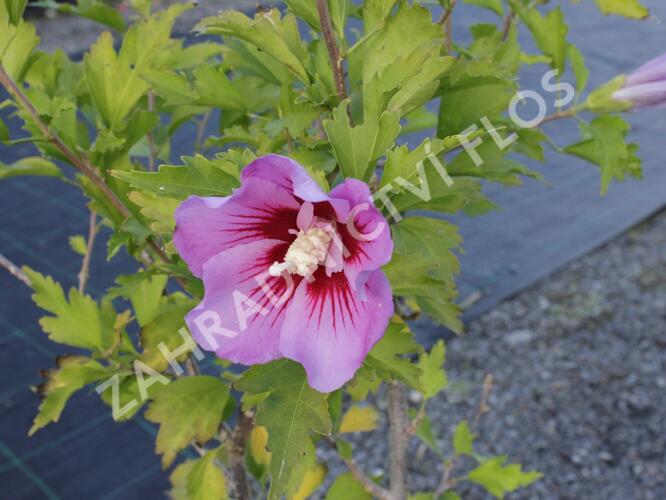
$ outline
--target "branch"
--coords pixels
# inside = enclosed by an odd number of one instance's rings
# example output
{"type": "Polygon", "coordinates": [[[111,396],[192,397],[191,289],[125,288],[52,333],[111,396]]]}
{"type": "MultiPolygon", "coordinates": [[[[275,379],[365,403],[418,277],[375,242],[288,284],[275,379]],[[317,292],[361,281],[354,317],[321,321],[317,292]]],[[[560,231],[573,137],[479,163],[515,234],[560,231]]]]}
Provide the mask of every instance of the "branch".
{"type": "Polygon", "coordinates": [[[29,287],[31,287],[31,283],[28,277],[19,267],[14,264],[8,259],[1,254],[0,255],[0,267],[4,268],[12,275],[21,281],[29,287]]]}
{"type": "Polygon", "coordinates": [[[451,53],[453,45],[451,29],[452,29],[451,15],[456,4],[456,0],[451,0],[450,6],[444,11],[438,23],[444,28],[445,32],[447,51],[451,53]]]}
{"type": "Polygon", "coordinates": [[[207,125],[212,112],[212,110],[208,110],[203,116],[199,122],[197,126],[197,132],[195,140],[195,151],[199,153],[203,145],[203,140],[207,125]]]}
{"type": "Polygon", "coordinates": [[[504,22],[502,40],[506,41],[510,32],[511,27],[516,16],[516,12],[512,10],[511,13],[506,16],[504,22]]]}
{"type": "MultiPolygon", "coordinates": [[[[7,91],[23,108],[30,116],[35,124],[45,137],[75,169],[90,179],[95,186],[99,188],[110,202],[125,219],[132,215],[130,211],[102,177],[97,167],[93,166],[85,155],[80,156],[70,149],[55,132],[51,130],[48,126],[40,117],[38,112],[16,83],[11,78],[0,64],[0,83],[7,91]]],[[[170,259],[155,240],[151,238],[146,241],[161,261],[165,263],[170,263],[170,259]]],[[[185,288],[185,282],[180,278],[175,279],[185,288]]]]}
{"type": "Polygon", "coordinates": [[[327,0],[317,0],[317,7],[319,19],[332,67],[338,96],[341,101],[347,98],[345,84],[344,71],[342,65],[342,59],[336,43],[329,11],[327,0]]]}
{"type": "MultiPolygon", "coordinates": [[[[354,460],[343,457],[338,453],[339,458],[343,461],[356,480],[362,485],[366,492],[370,493],[376,500],[393,500],[391,493],[377,484],[358,466],[354,460]]],[[[334,437],[330,436],[325,436],[324,438],[331,448],[337,450],[337,446],[334,437]]]]}
{"type": "MultiPolygon", "coordinates": [[[[156,157],[157,153],[154,140],[154,135],[151,129],[147,134],[147,140],[149,148],[148,167],[149,172],[155,171],[156,163],[156,157]]],[[[155,95],[152,90],[148,92],[147,102],[148,100],[148,111],[150,112],[154,111],[155,105],[155,95]]]]}
{"type": "Polygon", "coordinates": [[[244,459],[245,448],[251,431],[253,427],[253,421],[252,414],[239,409],[239,420],[234,441],[234,456],[232,470],[238,500],[249,500],[253,497],[245,468],[244,459]]]}
{"type": "Polygon", "coordinates": [[[388,411],[390,428],[389,429],[390,457],[390,474],[391,496],[395,499],[405,499],[407,496],[407,488],[406,484],[407,476],[407,448],[409,437],[406,432],[409,425],[408,419],[406,414],[407,404],[406,390],[404,385],[398,381],[389,382],[388,389],[388,411]]]}
{"type": "Polygon", "coordinates": [[[83,294],[89,277],[89,273],[90,263],[97,231],[97,218],[95,213],[91,211],[90,216],[86,252],[83,258],[82,265],[78,277],[78,289],[79,293],[83,294]]]}
{"type": "Polygon", "coordinates": [[[574,117],[578,110],[575,106],[566,110],[557,112],[547,116],[541,121],[539,125],[560,119],[574,117]]]}
{"type": "Polygon", "coordinates": [[[362,485],[366,492],[372,495],[376,500],[393,500],[391,493],[380,486],[376,483],[357,465],[353,459],[347,459],[341,457],[344,462],[356,480],[362,485]]]}
{"type": "MultiPolygon", "coordinates": [[[[489,411],[488,401],[494,380],[492,374],[487,374],[484,378],[482,393],[476,413],[472,421],[472,426],[476,426],[481,416],[489,411]]],[[[456,480],[451,477],[457,463],[459,457],[455,457],[446,464],[442,478],[434,494],[434,498],[438,498],[451,488],[456,485],[456,480]]]]}

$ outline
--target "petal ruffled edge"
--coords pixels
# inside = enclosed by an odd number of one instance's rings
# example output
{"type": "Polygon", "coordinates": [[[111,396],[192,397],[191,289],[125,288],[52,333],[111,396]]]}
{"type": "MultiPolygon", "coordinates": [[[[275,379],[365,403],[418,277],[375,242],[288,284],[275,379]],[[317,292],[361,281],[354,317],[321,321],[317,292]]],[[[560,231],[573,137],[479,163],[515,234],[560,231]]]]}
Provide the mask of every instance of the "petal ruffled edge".
{"type": "Polygon", "coordinates": [[[241,174],[241,181],[252,178],[261,178],[272,182],[290,191],[303,200],[315,203],[328,202],[335,210],[338,220],[346,220],[349,207],[347,203],[342,200],[331,199],[310,175],[304,167],[294,160],[285,156],[274,154],[269,154],[256,159],[244,168],[241,174]]]}
{"type": "Polygon", "coordinates": [[[287,310],[280,337],[279,350],[282,355],[302,364],[306,370],[309,386],[321,392],[330,392],[339,388],[352,378],[372,348],[383,336],[394,310],[390,285],[382,270],[377,270],[368,276],[367,282],[363,284],[363,300],[360,294],[354,291],[344,273],[337,273],[328,278],[321,270],[316,274],[314,282],[301,281],[287,310]]]}
{"type": "Polygon", "coordinates": [[[376,270],[390,261],[393,251],[393,244],[389,224],[379,210],[374,206],[369,187],[363,182],[356,179],[348,179],[329,192],[332,198],[346,200],[351,208],[345,225],[340,227],[344,258],[344,270],[354,288],[360,290],[368,272],[376,270]]]}

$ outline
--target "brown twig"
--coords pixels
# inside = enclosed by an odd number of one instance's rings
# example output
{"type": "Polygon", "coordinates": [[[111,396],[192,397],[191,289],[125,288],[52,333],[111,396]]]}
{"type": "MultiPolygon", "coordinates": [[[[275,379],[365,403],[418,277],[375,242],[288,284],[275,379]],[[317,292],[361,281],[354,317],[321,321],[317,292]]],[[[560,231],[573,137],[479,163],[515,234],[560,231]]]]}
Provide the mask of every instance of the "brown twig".
{"type": "Polygon", "coordinates": [[[452,50],[453,45],[451,29],[452,31],[452,21],[451,16],[454,8],[456,4],[456,0],[451,0],[450,6],[444,11],[441,17],[438,22],[444,29],[445,33],[447,50],[449,52],[453,51],[452,50]]]}
{"type": "Polygon", "coordinates": [[[197,132],[195,140],[195,151],[199,153],[203,145],[203,139],[206,129],[209,120],[212,112],[212,110],[208,110],[203,116],[199,122],[197,126],[197,132]]]}
{"type": "MultiPolygon", "coordinates": [[[[79,155],[70,149],[55,132],[48,127],[30,101],[0,64],[0,83],[7,91],[23,108],[30,116],[35,124],[44,136],[74,168],[85,176],[96,186],[123,217],[127,218],[132,215],[130,211],[106,182],[100,173],[98,168],[92,165],[86,155],[79,155]]],[[[150,247],[162,262],[169,263],[170,259],[155,240],[151,238],[146,241],[150,247]]],[[[175,278],[184,288],[186,284],[182,279],[175,278]]]]}
{"type": "Polygon", "coordinates": [[[355,462],[353,459],[342,458],[345,464],[355,478],[372,497],[378,500],[394,500],[390,493],[390,492],[386,490],[373,481],[355,462]]]}
{"type": "Polygon", "coordinates": [[[21,281],[29,287],[31,287],[31,282],[27,275],[17,266],[4,256],[5,255],[0,254],[0,266],[8,271],[12,275],[21,281]]]}
{"type": "Polygon", "coordinates": [[[407,405],[407,399],[405,386],[396,380],[388,384],[388,414],[389,418],[390,470],[391,497],[395,499],[405,499],[407,496],[407,448],[409,437],[405,432],[409,424],[406,413],[407,405]]]}
{"type": "Polygon", "coordinates": [[[516,12],[512,10],[505,18],[504,22],[502,38],[503,41],[506,41],[510,32],[513,22],[516,16],[516,12]]]}
{"type": "Polygon", "coordinates": [[[344,101],[347,97],[345,85],[345,78],[340,53],[336,43],[327,0],[317,0],[317,8],[321,27],[327,49],[333,70],[334,78],[339,99],[344,101]]]}
{"type": "MultiPolygon", "coordinates": [[[[155,145],[154,138],[152,130],[147,133],[147,139],[149,148],[148,165],[148,170],[152,172],[156,170],[156,159],[157,153],[155,145]]],[[[147,100],[148,104],[148,111],[153,112],[155,108],[155,95],[152,90],[148,92],[147,100]]]]}
{"type": "MultiPolygon", "coordinates": [[[[489,411],[488,401],[494,380],[492,374],[487,374],[484,378],[482,392],[479,405],[472,421],[472,426],[476,426],[481,416],[489,411]]],[[[445,465],[443,476],[434,494],[434,498],[438,498],[451,488],[455,486],[456,480],[451,477],[457,463],[459,457],[455,457],[445,465]]]]}
{"type": "Polygon", "coordinates": [[[560,119],[574,117],[578,109],[574,108],[569,108],[568,110],[562,111],[557,112],[547,116],[539,123],[539,125],[560,119]]]}
{"type": "Polygon", "coordinates": [[[91,211],[90,215],[88,236],[87,239],[86,252],[83,257],[82,265],[78,275],[78,289],[79,293],[83,294],[89,277],[91,257],[98,228],[97,225],[97,217],[95,213],[91,211]]]}
{"type": "MultiPolygon", "coordinates": [[[[339,455],[339,457],[345,464],[351,473],[355,478],[363,487],[365,491],[372,495],[376,500],[394,500],[390,492],[376,483],[358,466],[354,460],[343,457],[339,455]]],[[[325,436],[325,441],[332,449],[337,449],[336,442],[332,436],[325,436]]]]}
{"type": "Polygon", "coordinates": [[[251,413],[239,409],[239,422],[235,432],[234,447],[234,455],[232,470],[238,500],[248,500],[252,498],[252,493],[245,468],[244,459],[245,448],[253,427],[253,417],[251,413]]]}
{"type": "Polygon", "coordinates": [[[421,423],[424,419],[426,415],[426,409],[424,403],[419,409],[416,415],[411,421],[407,427],[405,433],[410,437],[416,434],[421,423]]]}

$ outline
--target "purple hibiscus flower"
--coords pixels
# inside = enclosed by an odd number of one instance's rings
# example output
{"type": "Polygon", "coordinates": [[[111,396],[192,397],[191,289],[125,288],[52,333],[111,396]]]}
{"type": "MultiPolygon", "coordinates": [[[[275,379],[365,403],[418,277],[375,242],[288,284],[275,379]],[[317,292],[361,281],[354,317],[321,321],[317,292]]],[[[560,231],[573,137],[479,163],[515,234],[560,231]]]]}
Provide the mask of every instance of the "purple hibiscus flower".
{"type": "Polygon", "coordinates": [[[371,348],[382,336],[394,309],[390,285],[380,267],[390,260],[393,246],[387,221],[372,203],[368,185],[355,179],[348,179],[326,194],[298,163],[284,156],[270,155],[256,159],[242,171],[240,187],[227,197],[189,197],[176,210],[175,246],[193,274],[203,279],[206,294],[201,304],[187,315],[186,321],[197,343],[224,359],[247,365],[259,364],[283,357],[297,361],[305,367],[310,386],[322,392],[335,390],[351,379],[371,348]]]}
{"type": "Polygon", "coordinates": [[[666,106],[666,53],[645,64],[627,76],[623,86],[613,94],[613,98],[618,100],[631,102],[634,108],[651,107],[661,107],[666,106]]]}

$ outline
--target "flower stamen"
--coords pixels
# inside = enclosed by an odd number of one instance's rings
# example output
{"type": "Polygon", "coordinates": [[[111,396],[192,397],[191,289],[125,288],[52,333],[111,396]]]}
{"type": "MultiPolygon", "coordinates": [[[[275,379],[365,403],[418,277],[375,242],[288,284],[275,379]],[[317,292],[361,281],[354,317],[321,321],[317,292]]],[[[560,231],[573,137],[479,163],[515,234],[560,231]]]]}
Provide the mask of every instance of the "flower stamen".
{"type": "Polygon", "coordinates": [[[282,263],[274,262],[270,267],[268,272],[272,276],[278,277],[285,271],[305,277],[311,276],[317,270],[318,266],[326,262],[327,257],[330,245],[336,231],[331,223],[326,224],[314,226],[306,230],[299,230],[295,239],[288,249],[282,263]]]}

